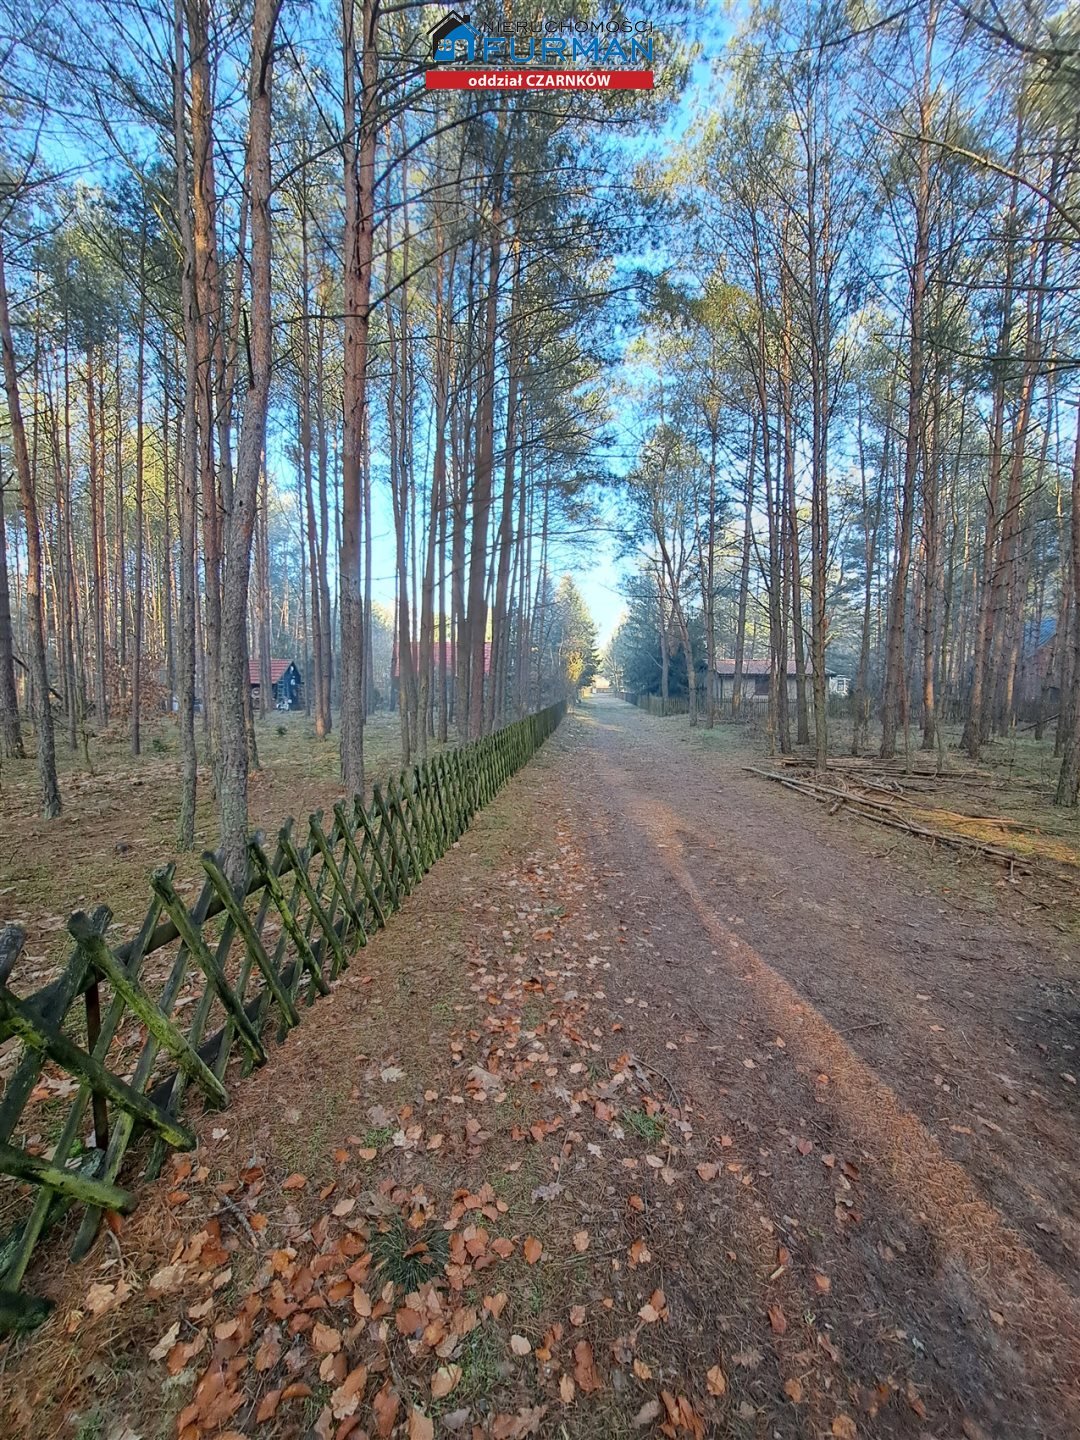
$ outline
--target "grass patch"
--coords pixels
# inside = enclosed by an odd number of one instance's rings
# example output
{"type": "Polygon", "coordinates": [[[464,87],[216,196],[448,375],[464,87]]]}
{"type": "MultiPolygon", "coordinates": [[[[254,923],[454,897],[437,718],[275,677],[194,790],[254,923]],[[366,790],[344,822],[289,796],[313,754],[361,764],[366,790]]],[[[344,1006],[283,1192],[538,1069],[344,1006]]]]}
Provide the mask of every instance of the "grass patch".
{"type": "Polygon", "coordinates": [[[104,1416],[100,1410],[95,1409],[82,1417],[74,1434],[74,1440],[101,1440],[104,1433],[104,1416]]]}
{"type": "Polygon", "coordinates": [[[657,1143],[664,1139],[665,1129],[663,1121],[640,1110],[625,1112],[620,1118],[625,1129],[636,1135],[640,1139],[648,1143],[657,1143]]]}
{"type": "Polygon", "coordinates": [[[409,1229],[402,1218],[397,1217],[386,1228],[372,1236],[370,1247],[376,1263],[376,1270],[409,1293],[440,1273],[449,1256],[449,1235],[438,1223],[430,1224],[418,1232],[409,1229]]]}
{"type": "Polygon", "coordinates": [[[466,1336],[455,1358],[462,1370],[462,1378],[455,1392],[455,1397],[466,1402],[474,1398],[489,1397],[504,1378],[501,1369],[505,1354],[500,1334],[493,1325],[479,1325],[466,1336]]]}

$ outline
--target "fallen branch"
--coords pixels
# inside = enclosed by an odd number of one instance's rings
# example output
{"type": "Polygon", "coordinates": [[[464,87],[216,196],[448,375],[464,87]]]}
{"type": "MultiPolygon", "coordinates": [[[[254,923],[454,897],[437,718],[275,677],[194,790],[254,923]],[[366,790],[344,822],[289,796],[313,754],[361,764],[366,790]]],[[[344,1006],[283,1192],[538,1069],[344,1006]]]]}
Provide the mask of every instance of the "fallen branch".
{"type": "Polygon", "coordinates": [[[862,817],[916,836],[947,845],[964,853],[983,855],[1022,873],[1031,873],[1031,866],[1023,857],[1004,848],[951,832],[932,829],[901,817],[893,806],[832,787],[792,777],[781,773],[748,766],[744,768],[751,773],[807,795],[821,803],[842,802],[834,807],[833,814],[848,804],[862,817]]]}

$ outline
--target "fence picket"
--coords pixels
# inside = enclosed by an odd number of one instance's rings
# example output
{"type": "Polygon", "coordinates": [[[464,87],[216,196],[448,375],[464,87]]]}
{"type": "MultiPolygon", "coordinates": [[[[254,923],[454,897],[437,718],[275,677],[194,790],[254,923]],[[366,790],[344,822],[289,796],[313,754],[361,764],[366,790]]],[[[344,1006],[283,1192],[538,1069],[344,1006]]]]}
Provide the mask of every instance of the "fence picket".
{"type": "Polygon", "coordinates": [[[90,1249],[105,1209],[131,1209],[137,1195],[117,1181],[138,1126],[151,1135],[144,1177],[157,1176],[170,1149],[190,1149],[196,1138],[178,1115],[191,1081],[214,1104],[228,1103],[225,1076],[234,1041],[241,1039],[241,1075],[268,1057],[262,1035],[276,1007],[278,1040],[301,1019],[298,994],[306,982],[309,1004],[335,978],[432,866],[468,830],[474,816],[556,727],[566,707],[557,704],[476,741],[422,762],[374,789],[370,808],[356,795],[350,809],[338,802],[329,833],[319,812],[311,816],[306,844],[296,845],[291,818],[281,827],[272,861],[258,836],[250,840],[248,878],[238,890],[230,886],[215,854],[203,854],[204,883],[189,910],[175,888],[173,865],[155,871],[150,880],[152,899],[142,926],[131,940],[116,948],[105,939],[112,912],[105,906],[69,919],[74,948],[61,975],[26,1000],[11,992],[7,982],[22,950],[23,934],[17,925],[0,929],[0,1040],[18,1038],[24,1047],[0,1101],[0,1174],[34,1188],[27,1218],[0,1239],[0,1332],[30,1328],[47,1315],[48,1304],[18,1291],[37,1244],[73,1206],[83,1207],[70,1256],[76,1261],[90,1249]],[[48,1160],[12,1141],[47,1062],[79,1081],[63,1126],[48,1160]],[[139,1023],[142,1044],[129,1080],[115,1074],[109,1059],[126,1015],[139,1023]],[[148,955],[175,944],[175,954],[156,995],[142,973],[148,955]],[[186,1033],[173,1017],[184,988],[200,985],[186,1033]],[[79,1137],[88,1108],[93,1108],[95,1147],[79,1156],[79,1137]],[[219,1031],[203,1039],[217,1003],[224,1017],[219,1031]],[[166,1055],[176,1069],[158,1079],[158,1055],[166,1055]],[[265,931],[273,913],[282,927],[274,943],[265,931]],[[85,1046],[77,1017],[80,996],[85,1003],[85,1046]],[[260,896],[253,918],[246,902],[260,896]],[[101,986],[111,997],[103,1013],[101,986]],[[252,976],[262,982],[248,998],[252,976]]]}

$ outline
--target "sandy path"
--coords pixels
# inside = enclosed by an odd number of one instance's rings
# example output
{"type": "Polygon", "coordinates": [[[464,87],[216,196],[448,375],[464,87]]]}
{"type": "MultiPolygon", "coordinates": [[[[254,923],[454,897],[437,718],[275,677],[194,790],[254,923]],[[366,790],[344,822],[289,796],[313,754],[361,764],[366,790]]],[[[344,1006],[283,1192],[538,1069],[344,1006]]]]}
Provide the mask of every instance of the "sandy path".
{"type": "MultiPolygon", "coordinates": [[[[653,957],[652,985],[681,1021],[701,1023],[701,1045],[727,1098],[770,1139],[810,1129],[826,1151],[860,1155],[858,1222],[846,1228],[846,1248],[859,1254],[895,1324],[935,1353],[962,1404],[1006,1405],[1011,1390],[1019,1401],[1012,1425],[1052,1434],[1057,1419],[1023,1417],[1025,1391],[1062,1385],[1080,1405],[1076,1093],[1060,1075],[1073,1061],[1066,1043],[1076,999],[1060,938],[944,899],[916,875],[870,853],[882,843],[872,827],[833,821],[800,798],[774,791],[741,770],[742,758],[696,747],[686,731],[614,701],[597,700],[562,737],[576,826],[636,939],[636,955],[653,957]]],[[[800,1213],[800,1182],[777,1169],[769,1207],[800,1213]]]]}
{"type": "Polygon", "coordinates": [[[519,773],[256,1075],[234,1079],[229,1111],[193,1116],[200,1149],[144,1193],[136,1214],[77,1268],[57,1264],[30,1279],[57,1304],[40,1336],[5,1352],[0,1370],[0,1431],[14,1436],[359,1440],[704,1437],[1061,1440],[1080,1435],[1075,1092],[1060,1076],[1071,1068],[1077,968],[1056,934],[1019,926],[949,865],[745,775],[733,731],[701,736],[613,701],[585,704],[519,773]],[[383,1264],[396,1227],[447,1254],[423,1280],[394,1284],[383,1264]],[[123,1277],[125,1295],[94,1316],[88,1297],[112,1294],[123,1277]]]}

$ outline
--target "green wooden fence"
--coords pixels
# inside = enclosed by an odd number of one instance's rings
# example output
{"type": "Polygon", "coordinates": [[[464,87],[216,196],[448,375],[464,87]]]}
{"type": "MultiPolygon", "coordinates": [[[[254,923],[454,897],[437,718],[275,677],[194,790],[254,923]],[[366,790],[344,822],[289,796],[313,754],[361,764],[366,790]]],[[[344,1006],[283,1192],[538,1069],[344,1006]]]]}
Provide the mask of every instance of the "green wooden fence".
{"type": "Polygon", "coordinates": [[[373,790],[372,806],[337,804],[329,827],[321,813],[312,815],[303,842],[288,819],[270,849],[258,835],[249,842],[248,882],[242,895],[230,887],[214,854],[201,856],[206,879],[190,907],[178,894],[171,865],[152,874],[150,906],[138,934],[116,949],[105,938],[112,917],[108,906],[72,916],[67,926],[75,946],[60,977],[23,999],[8,986],[24,940],[17,925],[0,931],[0,1046],[16,1045],[0,1104],[0,1284],[0,1330],[31,1328],[47,1314],[47,1303],[19,1290],[37,1244],[64,1217],[73,1260],[86,1255],[105,1211],[130,1211],[137,1197],[120,1182],[122,1168],[149,1179],[158,1175],[170,1149],[191,1149],[196,1137],[182,1117],[186,1094],[193,1089],[211,1106],[227,1104],[226,1071],[235,1049],[241,1075],[266,1060],[268,1039],[280,1040],[336,977],[496,792],[557,726],[566,708],[560,703],[415,767],[373,790]]]}
{"type": "Polygon", "coordinates": [[[659,696],[647,693],[629,692],[620,692],[622,700],[644,710],[651,715],[663,718],[671,716],[689,714],[689,701],[687,697],[669,697],[666,701],[659,696]]]}

